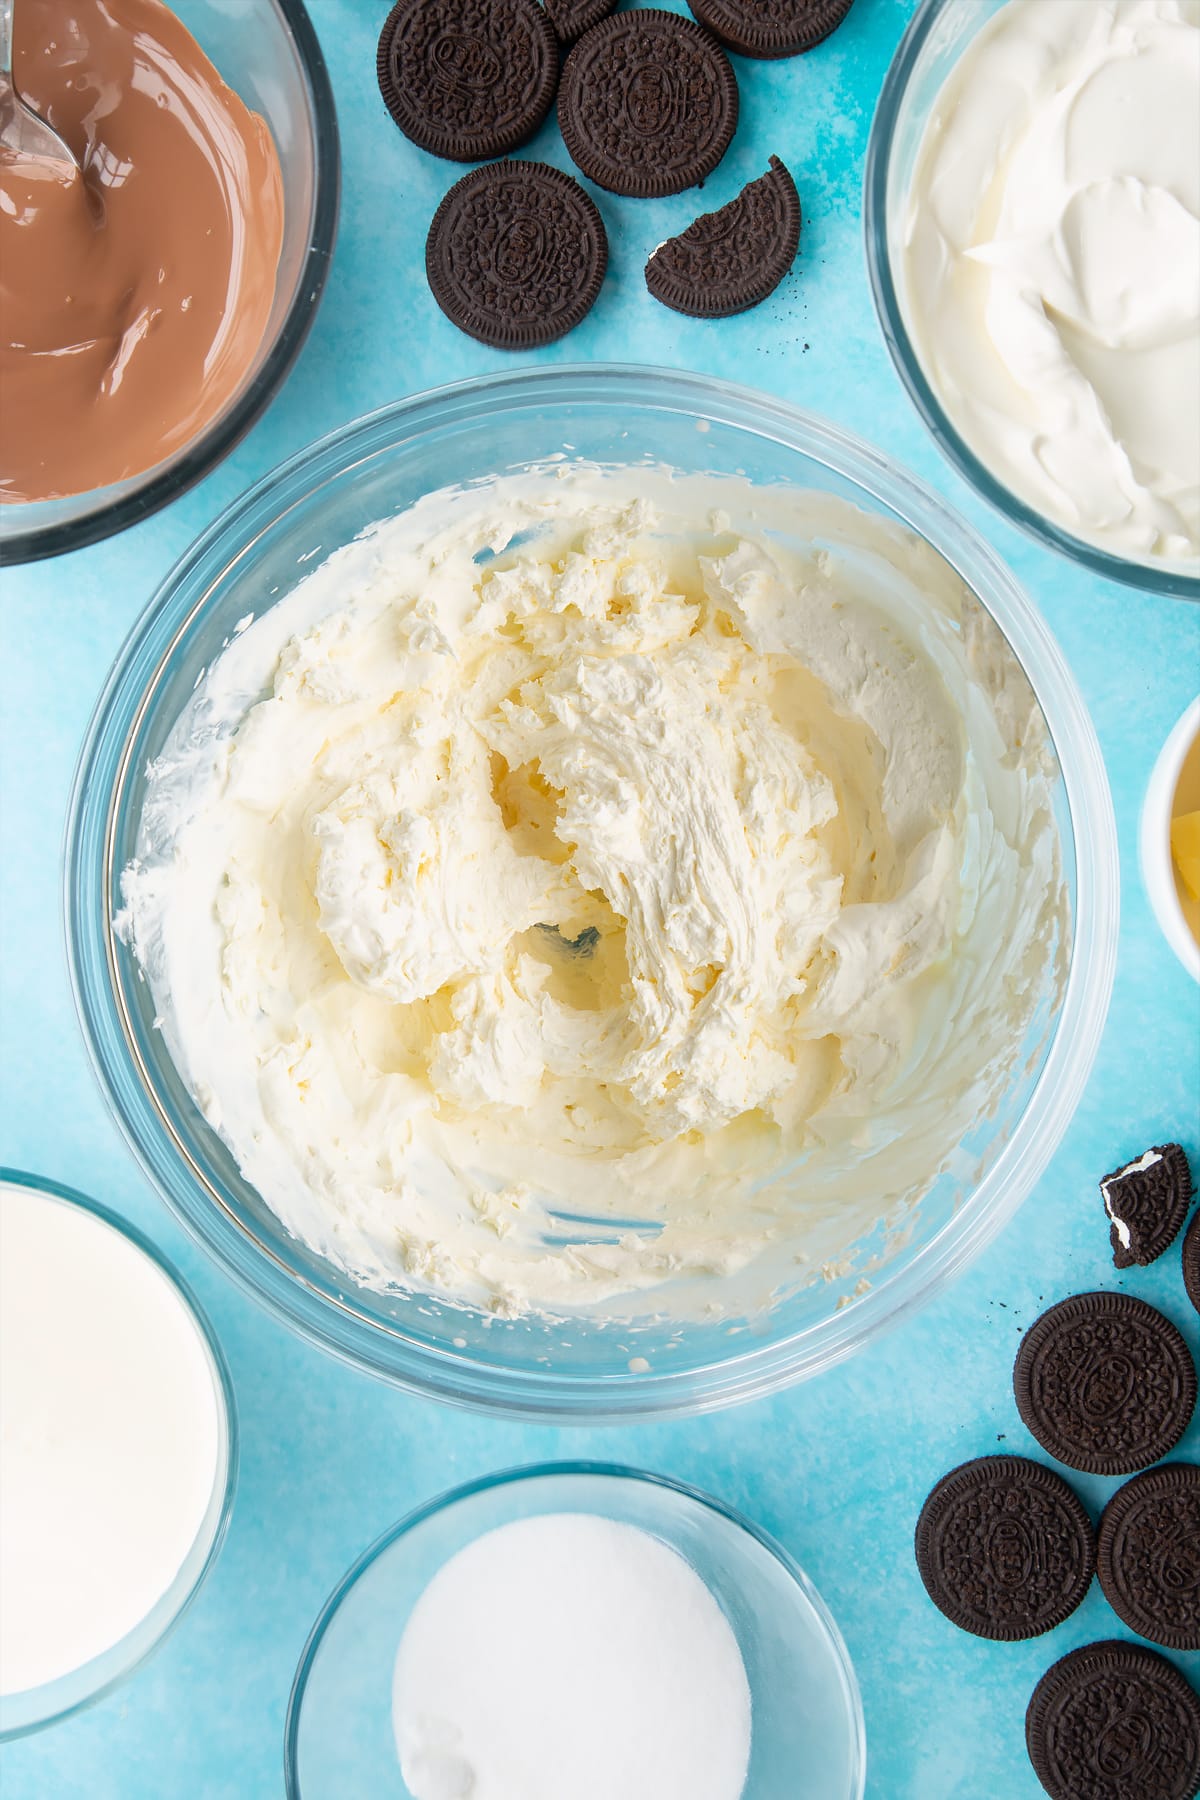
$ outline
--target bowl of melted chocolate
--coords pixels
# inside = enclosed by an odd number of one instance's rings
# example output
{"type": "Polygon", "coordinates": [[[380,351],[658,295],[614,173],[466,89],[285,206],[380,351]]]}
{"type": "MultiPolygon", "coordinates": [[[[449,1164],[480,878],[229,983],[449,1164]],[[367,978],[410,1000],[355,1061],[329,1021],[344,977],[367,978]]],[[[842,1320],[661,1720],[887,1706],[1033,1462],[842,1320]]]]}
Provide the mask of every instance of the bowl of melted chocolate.
{"type": "Polygon", "coordinates": [[[0,147],[0,563],[30,560],[86,545],[144,517],[197,481],[236,444],[269,402],[293,363],[314,315],[331,254],[338,208],[339,152],[332,89],[302,0],[267,0],[234,9],[209,0],[22,0],[15,10],[13,79],[18,94],[61,135],[79,166],[73,171],[0,147]]]}

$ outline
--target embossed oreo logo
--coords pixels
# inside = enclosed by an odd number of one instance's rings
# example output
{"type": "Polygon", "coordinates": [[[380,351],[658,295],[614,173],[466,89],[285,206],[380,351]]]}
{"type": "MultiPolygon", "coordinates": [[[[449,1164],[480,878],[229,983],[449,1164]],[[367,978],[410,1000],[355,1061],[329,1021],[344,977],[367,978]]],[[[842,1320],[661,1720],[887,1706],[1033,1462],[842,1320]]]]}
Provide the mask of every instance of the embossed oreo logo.
{"type": "Polygon", "coordinates": [[[686,94],[683,87],[671,70],[663,66],[646,65],[639,68],[628,82],[623,95],[623,110],[630,129],[637,135],[648,138],[659,137],[678,128],[686,110],[686,94]]]}
{"type": "Polygon", "coordinates": [[[1071,1385],[1074,1398],[1081,1411],[1091,1419],[1104,1419],[1121,1412],[1130,1400],[1138,1376],[1133,1360],[1120,1352],[1098,1349],[1085,1359],[1074,1372],[1071,1385]]]}
{"type": "Polygon", "coordinates": [[[492,253],[492,266],[497,279],[505,286],[523,286],[539,278],[549,254],[546,232],[540,221],[531,214],[520,214],[508,222],[501,230],[492,253]]]}
{"type": "Polygon", "coordinates": [[[1018,1591],[1028,1579],[1035,1564],[1035,1547],[1031,1533],[1021,1521],[1015,1518],[1000,1518],[992,1524],[986,1539],[986,1554],[987,1566],[995,1584],[1002,1588],[1018,1591]]]}
{"type": "Polygon", "coordinates": [[[478,92],[488,91],[498,83],[503,71],[499,54],[486,40],[474,35],[445,33],[434,42],[431,59],[435,75],[446,85],[478,92]]]}
{"type": "Polygon", "coordinates": [[[1155,1735],[1151,1720],[1133,1704],[1110,1723],[1097,1739],[1095,1747],[1095,1765],[1098,1772],[1109,1779],[1131,1776],[1145,1769],[1149,1762],[1155,1735]]]}
{"type": "Polygon", "coordinates": [[[1200,1537],[1193,1528],[1179,1523],[1156,1549],[1154,1557],[1154,1575],[1157,1582],[1164,1590],[1180,1597],[1194,1594],[1200,1587],[1200,1537]]]}

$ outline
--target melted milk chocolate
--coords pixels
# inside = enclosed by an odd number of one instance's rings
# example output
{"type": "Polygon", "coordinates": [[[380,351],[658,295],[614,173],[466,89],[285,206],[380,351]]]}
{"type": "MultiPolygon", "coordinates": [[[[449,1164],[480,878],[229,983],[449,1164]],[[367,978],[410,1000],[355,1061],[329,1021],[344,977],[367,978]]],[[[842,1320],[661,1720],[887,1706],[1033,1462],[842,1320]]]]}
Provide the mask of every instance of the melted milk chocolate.
{"type": "Polygon", "coordinates": [[[82,168],[82,180],[57,181],[42,168],[0,151],[0,501],[31,501],[75,494],[135,476],[178,450],[213,421],[242,383],[260,348],[272,307],[283,225],[282,181],[277,153],[265,123],[227,87],[187,30],[160,0],[21,0],[16,9],[15,76],[17,89],[69,144],[82,168]]]}

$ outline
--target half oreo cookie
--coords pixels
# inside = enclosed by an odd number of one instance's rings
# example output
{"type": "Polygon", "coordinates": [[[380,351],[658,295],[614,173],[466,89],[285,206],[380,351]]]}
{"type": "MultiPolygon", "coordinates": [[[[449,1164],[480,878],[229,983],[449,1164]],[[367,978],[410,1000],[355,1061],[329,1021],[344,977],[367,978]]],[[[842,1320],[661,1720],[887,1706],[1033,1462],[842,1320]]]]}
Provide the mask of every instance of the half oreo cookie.
{"type": "Polygon", "coordinates": [[[691,12],[732,50],[756,59],[776,59],[803,53],[815,47],[838,27],[849,12],[854,0],[688,0],[691,12]]]}
{"type": "Polygon", "coordinates": [[[1110,1499],[1100,1521],[1098,1547],[1098,1569],[1101,1586],[1115,1612],[1132,1630],[1156,1643],[1181,1651],[1200,1650],[1200,1465],[1167,1462],[1126,1482],[1110,1499]]]}
{"type": "Polygon", "coordinates": [[[1197,1394],[1196,1372],[1184,1340],[1170,1321],[1144,1301],[1123,1292],[1089,1292],[1065,1300],[1044,1313],[1024,1336],[1014,1366],[1014,1391],[1021,1418],[1042,1447],[1069,1466],[1095,1474],[1129,1474],[1145,1468],[1171,1451],[1191,1420],[1197,1394]]]}
{"type": "Polygon", "coordinates": [[[791,174],[779,158],[771,156],[768,173],[748,184],[734,200],[719,210],[699,216],[683,233],[661,244],[645,265],[645,280],[650,293],[664,305],[693,317],[725,317],[747,310],[767,298],[788,273],[798,249],[801,226],[801,205],[791,174]]]}
{"type": "Polygon", "coordinates": [[[1083,1646],[1056,1662],[1034,1689],[1026,1717],[1026,1746],[1034,1770],[1051,1800],[1194,1800],[1200,1785],[1200,1699],[1180,1671],[1154,1650],[1116,1640],[1083,1646]]]}
{"type": "Polygon", "coordinates": [[[548,164],[507,160],[487,165],[466,175],[447,193],[434,215],[426,245],[426,275],[437,304],[460,330],[495,348],[521,350],[542,346],[564,335],[583,319],[600,291],[607,264],[607,241],[602,220],[592,200],[571,176],[548,164]]]}
{"type": "Polygon", "coordinates": [[[996,1640],[1013,1641],[1035,1637],[1054,1628],[1072,1613],[1086,1594],[1095,1566],[1093,1529],[1086,1511],[1067,1483],[1055,1471],[1025,1458],[993,1456],[966,1463],[939,1480],[924,1504],[916,1527],[915,1550],[918,1569],[931,1599],[953,1623],[975,1635],[996,1640]]]}
{"type": "Polygon", "coordinates": [[[529,140],[549,112],[558,81],[559,47],[551,22],[536,0],[397,0],[384,24],[378,44],[377,75],[381,96],[396,125],[420,148],[447,159],[467,162],[502,156],[529,140]]]}
{"type": "Polygon", "coordinates": [[[1101,1180],[1100,1189],[1109,1221],[1114,1264],[1119,1269],[1152,1263],[1167,1249],[1185,1222],[1193,1191],[1191,1173],[1185,1152],[1179,1144],[1157,1146],[1101,1180]]]}
{"type": "Polygon", "coordinates": [[[714,38],[693,21],[659,9],[642,9],[611,15],[582,36],[566,58],[559,87],[558,118],[566,148],[581,172],[607,190],[630,197],[657,197],[681,192],[705,179],[720,162],[735,132],[738,114],[738,90],[733,68],[714,38]]]}

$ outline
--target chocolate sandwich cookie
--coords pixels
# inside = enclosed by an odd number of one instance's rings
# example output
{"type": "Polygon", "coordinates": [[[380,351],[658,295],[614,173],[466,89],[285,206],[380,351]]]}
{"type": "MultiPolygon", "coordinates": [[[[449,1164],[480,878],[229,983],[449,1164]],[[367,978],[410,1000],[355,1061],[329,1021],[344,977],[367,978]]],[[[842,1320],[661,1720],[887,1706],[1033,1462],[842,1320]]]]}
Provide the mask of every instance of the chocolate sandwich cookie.
{"type": "Polygon", "coordinates": [[[924,1504],[916,1527],[915,1550],[918,1569],[931,1600],[955,1625],[980,1637],[1013,1642],[1043,1634],[1065,1620],[1082,1601],[1094,1571],[1094,1534],[1088,1515],[1073,1491],[1057,1473],[1024,1457],[992,1456],[966,1463],[938,1481],[924,1504]]]}
{"type": "Polygon", "coordinates": [[[1167,1318],[1143,1301],[1121,1292],[1090,1292],[1069,1298],[1046,1311],[1023,1337],[1014,1368],[1014,1389],[1020,1416],[1039,1443],[1062,1462],[1093,1474],[1132,1474],[1158,1460],[1175,1446],[1190,1421],[1198,1392],[1195,1369],[1183,1339],[1167,1318]]]}
{"type": "Polygon", "coordinates": [[[1101,1518],[1098,1543],[1098,1574],[1104,1593],[1122,1621],[1141,1636],[1176,1651],[1200,1650],[1200,1465],[1175,1462],[1154,1468],[1126,1483],[1110,1499],[1101,1518]]]}
{"type": "Polygon", "coordinates": [[[531,138],[550,110],[558,80],[559,48],[551,23],[536,0],[397,0],[386,20],[378,43],[377,72],[380,93],[396,125],[419,147],[445,159],[468,162],[504,155],[531,138]]]}
{"type": "Polygon", "coordinates": [[[772,155],[768,173],[748,184],[732,202],[715,212],[700,215],[683,233],[661,244],[645,265],[645,280],[651,295],[670,308],[695,317],[726,317],[759,304],[779,285],[794,261],[800,238],[801,208],[795,185],[783,162],[772,155]]]}
{"type": "Polygon", "coordinates": [[[849,12],[854,0],[687,0],[693,15],[734,51],[755,59],[776,59],[803,53],[818,45],[838,27],[849,12]]]}
{"type": "Polygon", "coordinates": [[[1200,1700],[1184,1676],[1165,1658],[1143,1646],[1112,1640],[1078,1648],[1053,1665],[1034,1690],[1026,1715],[1026,1745],[1034,1770],[1051,1800],[1194,1800],[1200,1785],[1200,1700]]]}
{"type": "Polygon", "coordinates": [[[1191,1173],[1185,1153],[1179,1144],[1157,1145],[1120,1169],[1105,1176],[1099,1184],[1109,1222],[1114,1265],[1119,1269],[1152,1263],[1171,1244],[1184,1223],[1193,1192],[1191,1173]]]}
{"type": "Polygon", "coordinates": [[[485,166],[461,178],[443,199],[432,221],[426,245],[426,277],[439,306],[459,329],[493,347],[522,350],[544,345],[564,335],[582,320],[598,296],[607,264],[607,241],[603,223],[593,201],[569,174],[546,164],[507,160],[485,166]]]}
{"type": "Polygon", "coordinates": [[[573,43],[587,31],[616,10],[617,0],[543,0],[545,11],[560,42],[567,45],[573,43]]]}
{"type": "Polygon", "coordinates": [[[657,9],[643,9],[609,16],[579,39],[565,61],[559,89],[558,118],[567,151],[586,176],[611,192],[634,197],[653,197],[679,193],[703,180],[719,163],[733,137],[738,115],[738,88],[731,64],[713,37],[693,21],[657,9]]]}
{"type": "Polygon", "coordinates": [[[1200,1313],[1200,1211],[1191,1221],[1184,1236],[1182,1251],[1182,1268],[1185,1288],[1194,1308],[1200,1313]]]}

